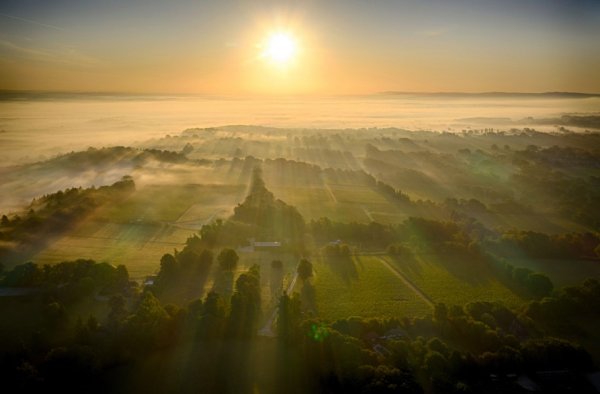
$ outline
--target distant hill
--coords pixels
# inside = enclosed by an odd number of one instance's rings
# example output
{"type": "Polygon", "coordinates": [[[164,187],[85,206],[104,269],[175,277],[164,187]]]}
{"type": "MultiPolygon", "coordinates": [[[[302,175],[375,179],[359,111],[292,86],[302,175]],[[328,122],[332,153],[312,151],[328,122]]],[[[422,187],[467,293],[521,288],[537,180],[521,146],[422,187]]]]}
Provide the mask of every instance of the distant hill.
{"type": "MultiPolygon", "coordinates": [[[[218,95],[196,94],[173,94],[151,93],[118,92],[50,91],[24,90],[4,90],[0,89],[0,101],[52,101],[59,100],[63,101],[72,100],[119,100],[123,101],[132,100],[155,100],[197,98],[217,98],[222,97],[218,95]]],[[[372,94],[363,95],[359,94],[360,97],[367,96],[403,96],[453,98],[569,98],[573,99],[580,98],[600,97],[600,93],[562,92],[477,92],[473,93],[463,92],[417,92],[395,91],[385,91],[372,94]]],[[[253,96],[243,96],[248,100],[253,96]]],[[[343,95],[338,97],[347,97],[343,95]]],[[[349,97],[355,97],[351,95],[349,97]]]]}
{"type": "Polygon", "coordinates": [[[379,93],[380,95],[395,96],[411,96],[430,97],[453,98],[583,98],[600,97],[600,93],[559,92],[542,92],[538,93],[516,92],[483,92],[477,93],[455,92],[431,92],[433,93],[415,92],[386,91],[379,93]]]}

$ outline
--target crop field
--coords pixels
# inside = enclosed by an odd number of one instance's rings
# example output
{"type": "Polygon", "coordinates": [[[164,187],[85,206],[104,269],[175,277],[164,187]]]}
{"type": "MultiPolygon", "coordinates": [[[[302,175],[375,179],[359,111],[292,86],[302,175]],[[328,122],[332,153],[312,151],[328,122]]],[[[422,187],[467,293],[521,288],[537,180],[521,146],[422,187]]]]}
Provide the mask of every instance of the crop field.
{"type": "Polygon", "coordinates": [[[174,248],[181,249],[187,238],[200,228],[202,224],[217,217],[226,217],[243,197],[246,185],[186,185],[182,186],[156,185],[141,188],[121,204],[101,207],[90,217],[71,231],[53,242],[44,250],[34,256],[32,260],[41,264],[51,264],[81,258],[87,258],[117,264],[126,265],[133,279],[140,279],[157,271],[160,259],[166,253],[172,253],[174,248]]]}
{"type": "Polygon", "coordinates": [[[513,307],[522,304],[522,299],[498,280],[493,274],[482,269],[454,264],[443,265],[432,256],[428,255],[423,255],[412,261],[399,262],[392,258],[386,257],[387,261],[400,271],[408,279],[435,302],[441,302],[451,305],[462,305],[474,301],[501,301],[505,304],[513,307]]]}
{"type": "Polygon", "coordinates": [[[141,279],[156,272],[159,266],[160,258],[166,253],[173,252],[174,247],[180,249],[192,232],[162,225],[102,223],[85,223],[79,228],[55,241],[45,249],[31,259],[35,262],[41,264],[50,264],[82,258],[108,262],[115,265],[124,264],[128,269],[132,279],[141,279]]]}
{"type": "Polygon", "coordinates": [[[243,199],[246,185],[201,185],[191,184],[189,185],[150,185],[139,189],[128,199],[117,206],[108,206],[98,210],[95,216],[103,220],[120,223],[126,223],[144,221],[151,221],[172,222],[180,220],[188,221],[205,219],[215,212],[220,211],[228,207],[232,207],[243,199]]]}
{"type": "Polygon", "coordinates": [[[271,187],[274,195],[287,203],[296,207],[306,220],[317,219],[323,217],[327,217],[333,221],[348,222],[368,222],[376,220],[386,223],[401,221],[404,217],[400,212],[383,197],[374,191],[367,187],[355,185],[327,185],[323,187],[271,187]]]}
{"type": "Polygon", "coordinates": [[[291,205],[295,206],[307,221],[313,219],[317,219],[326,215],[334,209],[335,204],[329,196],[326,189],[318,187],[269,187],[275,197],[282,200],[291,205]]]}
{"type": "Polygon", "coordinates": [[[339,203],[333,200],[326,188],[321,188],[313,187],[307,188],[285,187],[279,188],[272,188],[275,196],[289,204],[295,206],[307,221],[324,217],[328,217],[333,221],[352,222],[350,221],[365,222],[369,222],[368,218],[360,208],[356,210],[356,204],[343,203],[339,203]]]}
{"type": "Polygon", "coordinates": [[[329,187],[332,192],[335,196],[338,202],[343,203],[345,202],[350,203],[354,203],[359,202],[367,205],[374,206],[381,205],[386,206],[390,205],[385,198],[373,190],[369,187],[365,186],[342,184],[330,184],[329,187]]]}
{"type": "Polygon", "coordinates": [[[329,264],[322,261],[313,261],[315,275],[314,282],[316,290],[316,300],[319,316],[324,319],[333,320],[352,316],[371,317],[396,317],[424,315],[431,312],[431,308],[409,288],[386,268],[377,257],[369,256],[363,256],[355,258],[356,276],[347,279],[337,273],[329,264]]]}

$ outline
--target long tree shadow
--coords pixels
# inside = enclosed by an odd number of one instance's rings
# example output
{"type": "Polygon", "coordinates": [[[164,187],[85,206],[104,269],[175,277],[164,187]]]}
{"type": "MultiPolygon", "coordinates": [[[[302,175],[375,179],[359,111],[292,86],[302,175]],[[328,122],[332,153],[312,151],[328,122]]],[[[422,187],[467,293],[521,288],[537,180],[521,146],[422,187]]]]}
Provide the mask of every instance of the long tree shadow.
{"type": "Polygon", "coordinates": [[[344,244],[334,243],[336,244],[330,244],[324,247],[321,252],[324,261],[328,265],[332,272],[338,276],[347,284],[352,280],[358,279],[358,272],[350,247],[344,244]]]}
{"type": "Polygon", "coordinates": [[[414,254],[410,253],[411,254],[389,254],[390,257],[395,267],[403,273],[409,276],[415,276],[422,277],[423,270],[422,263],[418,260],[414,254]]]}
{"type": "Polygon", "coordinates": [[[304,310],[316,316],[318,315],[318,312],[316,300],[316,291],[314,286],[310,278],[307,278],[303,283],[300,294],[301,305],[302,305],[304,310]]]}
{"type": "Polygon", "coordinates": [[[189,300],[193,300],[201,297],[204,295],[204,291],[205,285],[208,279],[208,273],[201,273],[194,276],[188,281],[187,286],[186,292],[185,299],[189,300]]]}
{"type": "Polygon", "coordinates": [[[325,261],[333,273],[340,277],[347,285],[353,280],[358,280],[358,271],[354,259],[352,255],[339,255],[337,256],[326,256],[325,261]]]}
{"type": "Polygon", "coordinates": [[[471,285],[478,286],[488,283],[494,275],[493,271],[490,268],[489,264],[483,256],[465,253],[436,253],[425,256],[421,256],[421,259],[440,266],[453,276],[471,285]]]}
{"type": "Polygon", "coordinates": [[[233,293],[234,277],[233,271],[223,270],[218,270],[215,275],[215,279],[213,283],[213,286],[212,290],[223,297],[225,299],[229,299],[233,293]]]}
{"type": "Polygon", "coordinates": [[[283,285],[284,273],[283,266],[282,262],[278,260],[274,260],[271,264],[271,268],[270,273],[268,278],[271,298],[271,302],[278,302],[280,296],[283,292],[283,285]]]}

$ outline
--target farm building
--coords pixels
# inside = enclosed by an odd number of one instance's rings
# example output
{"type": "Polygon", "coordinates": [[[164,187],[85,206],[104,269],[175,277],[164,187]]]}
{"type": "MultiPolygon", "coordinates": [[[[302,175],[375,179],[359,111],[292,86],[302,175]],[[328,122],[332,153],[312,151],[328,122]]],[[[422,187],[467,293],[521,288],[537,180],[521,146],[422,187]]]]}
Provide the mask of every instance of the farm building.
{"type": "Polygon", "coordinates": [[[253,239],[249,239],[249,245],[238,249],[241,252],[267,251],[275,251],[279,250],[281,246],[281,242],[277,241],[256,241],[253,239]]]}
{"type": "Polygon", "coordinates": [[[278,248],[281,246],[281,243],[277,241],[274,241],[270,242],[255,242],[253,243],[253,247],[258,250],[264,250],[278,248]]]}

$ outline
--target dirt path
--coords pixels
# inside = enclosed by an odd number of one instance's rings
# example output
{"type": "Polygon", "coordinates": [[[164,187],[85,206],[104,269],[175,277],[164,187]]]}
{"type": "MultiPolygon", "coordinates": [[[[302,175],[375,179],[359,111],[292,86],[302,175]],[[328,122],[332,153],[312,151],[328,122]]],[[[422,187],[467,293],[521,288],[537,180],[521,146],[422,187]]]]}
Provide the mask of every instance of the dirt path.
{"type": "Polygon", "coordinates": [[[375,221],[373,217],[366,207],[362,206],[362,209],[370,221],[374,222],[375,221]]]}
{"type": "Polygon", "coordinates": [[[328,184],[325,184],[325,187],[333,202],[337,204],[338,204],[338,201],[331,188],[328,184]]]}
{"type": "Polygon", "coordinates": [[[177,228],[185,230],[194,230],[192,231],[200,230],[205,224],[209,224],[216,218],[220,215],[225,214],[230,210],[223,208],[216,210],[210,215],[206,218],[193,219],[187,220],[180,220],[196,205],[192,205],[182,214],[179,217],[176,221],[164,222],[166,225],[177,228]]]}
{"type": "Polygon", "coordinates": [[[184,218],[187,213],[194,208],[196,204],[191,204],[184,212],[179,215],[176,220],[171,223],[176,223],[180,222],[182,218],[184,218]]]}
{"type": "MultiPolygon", "coordinates": [[[[126,238],[111,237],[95,236],[73,235],[67,235],[65,238],[67,237],[83,239],[96,239],[112,241],[126,241],[126,238]]],[[[146,242],[141,246],[148,244],[155,244],[174,245],[176,246],[181,245],[185,245],[186,241],[179,242],[161,241],[151,240],[146,242]]]]}
{"type": "Polygon", "coordinates": [[[408,287],[420,298],[433,309],[434,305],[432,300],[415,285],[403,274],[391,265],[384,259],[380,257],[378,258],[382,263],[385,267],[397,277],[408,287]]]}

